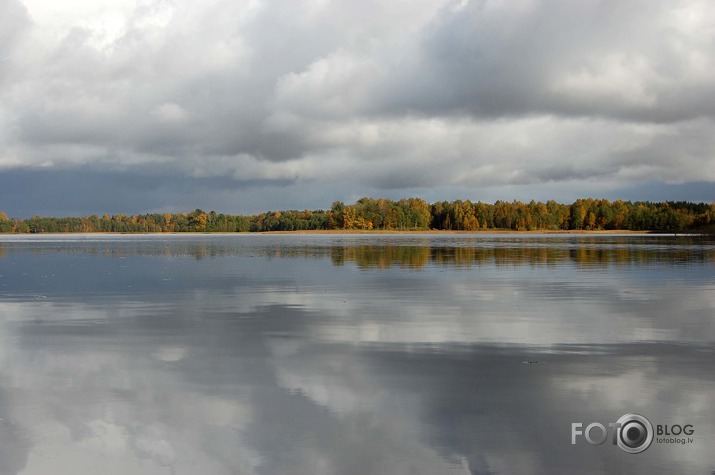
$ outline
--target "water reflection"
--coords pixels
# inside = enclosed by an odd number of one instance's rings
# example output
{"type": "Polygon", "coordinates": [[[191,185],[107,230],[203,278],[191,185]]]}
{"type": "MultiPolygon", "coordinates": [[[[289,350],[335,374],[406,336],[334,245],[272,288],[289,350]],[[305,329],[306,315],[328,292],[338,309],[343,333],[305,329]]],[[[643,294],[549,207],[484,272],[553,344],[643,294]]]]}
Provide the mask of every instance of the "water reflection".
{"type": "Polygon", "coordinates": [[[516,266],[525,265],[536,266],[555,265],[570,263],[583,267],[630,264],[647,265],[661,262],[696,263],[715,263],[715,249],[710,248],[700,249],[685,248],[677,249],[662,249],[647,247],[615,246],[610,248],[580,246],[571,249],[554,247],[527,247],[518,243],[511,247],[441,247],[385,246],[359,246],[336,248],[331,250],[331,260],[336,265],[343,265],[347,262],[353,263],[362,268],[388,268],[394,266],[410,268],[421,268],[431,264],[450,266],[467,267],[488,265],[505,266],[516,266]]]}
{"type": "Polygon", "coordinates": [[[585,267],[628,264],[645,265],[663,263],[715,263],[715,240],[705,236],[618,235],[499,235],[471,235],[336,235],[295,236],[285,235],[260,236],[250,235],[205,235],[201,236],[163,235],[124,235],[122,246],[117,247],[111,235],[88,238],[82,235],[6,236],[0,240],[0,259],[10,252],[29,252],[36,255],[63,253],[117,258],[135,256],[192,257],[198,260],[242,256],[269,258],[330,258],[333,264],[339,266],[349,263],[365,269],[390,267],[421,268],[431,265],[468,267],[485,265],[547,265],[572,264],[585,267]]]}
{"type": "MultiPolygon", "coordinates": [[[[598,242],[560,241],[544,261],[497,258],[497,250],[513,256],[536,255],[551,242],[523,241],[520,249],[510,240],[466,246],[460,238],[429,240],[423,248],[410,239],[382,249],[359,239],[318,238],[313,242],[291,242],[287,249],[260,241],[169,242],[172,254],[164,254],[165,242],[123,241],[79,243],[10,244],[0,267],[0,407],[0,474],[88,473],[335,474],[562,473],[707,473],[715,469],[710,448],[715,437],[715,368],[712,364],[715,338],[715,274],[709,260],[677,258],[677,253],[703,257],[713,250],[702,244],[682,245],[656,241],[642,242],[656,257],[621,265],[612,260],[588,273],[572,256],[598,248],[598,242]],[[629,411],[643,413],[656,423],[694,423],[696,442],[689,446],[655,445],[636,457],[611,446],[570,445],[570,422],[611,421],[629,411]],[[471,264],[443,263],[435,256],[464,253],[471,264]],[[197,259],[191,248],[214,248],[214,258],[197,259]],[[343,256],[343,266],[335,265],[335,254],[343,256]],[[547,364],[524,365],[526,359],[547,364]]],[[[605,240],[601,254],[613,254],[626,243],[605,240]]]]}

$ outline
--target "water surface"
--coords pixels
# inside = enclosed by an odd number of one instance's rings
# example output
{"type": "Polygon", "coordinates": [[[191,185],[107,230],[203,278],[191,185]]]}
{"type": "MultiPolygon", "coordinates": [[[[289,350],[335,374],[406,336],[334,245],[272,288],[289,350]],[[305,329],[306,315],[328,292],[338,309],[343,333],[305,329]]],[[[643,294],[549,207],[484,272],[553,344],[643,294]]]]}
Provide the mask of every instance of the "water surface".
{"type": "Polygon", "coordinates": [[[706,473],[715,472],[715,350],[715,242],[693,236],[609,235],[68,235],[0,236],[0,474],[281,474],[706,473]],[[612,445],[571,444],[571,422],[612,422],[627,412],[642,413],[655,424],[693,424],[695,431],[689,444],[654,443],[644,452],[633,456],[612,445]]]}

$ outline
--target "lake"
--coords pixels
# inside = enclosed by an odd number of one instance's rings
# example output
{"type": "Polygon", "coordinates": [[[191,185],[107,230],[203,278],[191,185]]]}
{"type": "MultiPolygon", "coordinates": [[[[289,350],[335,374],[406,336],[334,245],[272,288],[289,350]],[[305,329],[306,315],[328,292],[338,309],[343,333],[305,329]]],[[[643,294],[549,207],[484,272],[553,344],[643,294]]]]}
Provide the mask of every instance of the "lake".
{"type": "Polygon", "coordinates": [[[424,235],[8,235],[0,236],[0,474],[356,474],[369,474],[714,473],[715,461],[715,241],[694,236],[482,234],[424,235]],[[651,424],[652,443],[642,453],[629,453],[613,442],[617,420],[628,413],[642,414],[651,424]]]}

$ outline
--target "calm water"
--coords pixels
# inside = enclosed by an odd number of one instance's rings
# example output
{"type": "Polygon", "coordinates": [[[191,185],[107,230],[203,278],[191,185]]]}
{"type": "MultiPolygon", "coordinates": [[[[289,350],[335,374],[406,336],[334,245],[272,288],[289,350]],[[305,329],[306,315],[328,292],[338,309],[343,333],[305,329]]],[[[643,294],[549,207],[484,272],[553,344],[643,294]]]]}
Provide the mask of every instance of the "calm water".
{"type": "Polygon", "coordinates": [[[712,473],[715,464],[715,242],[691,237],[637,236],[440,235],[436,236],[284,235],[118,236],[0,236],[0,474],[321,474],[712,473]],[[613,422],[628,412],[643,414],[655,425],[693,425],[692,443],[654,443],[644,452],[633,456],[610,443],[592,446],[581,437],[571,445],[571,423],[613,422]]]}

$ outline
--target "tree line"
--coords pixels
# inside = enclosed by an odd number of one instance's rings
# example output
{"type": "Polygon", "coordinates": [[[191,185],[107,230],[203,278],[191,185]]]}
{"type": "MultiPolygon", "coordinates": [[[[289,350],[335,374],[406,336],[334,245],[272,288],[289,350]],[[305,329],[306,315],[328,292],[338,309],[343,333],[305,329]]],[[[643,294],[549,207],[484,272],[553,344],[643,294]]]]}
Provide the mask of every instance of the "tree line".
{"type": "Polygon", "coordinates": [[[305,210],[271,211],[254,215],[233,215],[197,209],[190,213],[92,215],[80,217],[45,217],[37,215],[27,219],[10,218],[0,211],[0,233],[120,232],[125,233],[195,232],[255,232],[311,230],[450,230],[466,231],[485,230],[636,230],[671,231],[710,229],[715,225],[715,204],[679,201],[653,202],[610,201],[603,199],[579,199],[569,205],[552,201],[543,202],[497,201],[492,204],[467,200],[439,201],[431,204],[420,198],[393,200],[381,198],[377,199],[365,197],[350,205],[337,201],[327,210],[305,210]]]}

